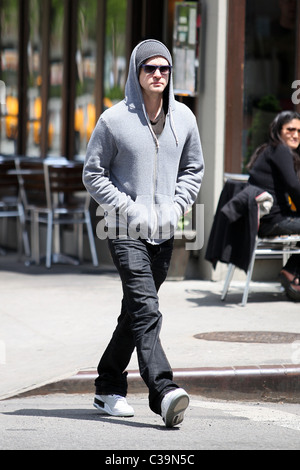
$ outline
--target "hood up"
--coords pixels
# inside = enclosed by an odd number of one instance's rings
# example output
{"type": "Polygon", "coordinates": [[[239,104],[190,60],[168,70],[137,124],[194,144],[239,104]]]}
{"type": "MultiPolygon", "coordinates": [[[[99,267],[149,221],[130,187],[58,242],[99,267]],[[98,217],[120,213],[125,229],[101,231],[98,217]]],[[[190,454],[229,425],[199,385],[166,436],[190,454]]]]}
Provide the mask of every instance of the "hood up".
{"type": "MultiPolygon", "coordinates": [[[[148,39],[138,44],[134,49],[131,55],[129,66],[128,78],[125,87],[125,102],[129,109],[134,110],[142,110],[145,117],[148,123],[149,129],[152,134],[157,147],[159,147],[159,143],[151,127],[144,103],[141,87],[139,81],[139,69],[141,64],[150,57],[161,56],[166,58],[172,66],[172,58],[170,53],[166,46],[158,40],[148,39]]],[[[166,114],[169,114],[171,128],[177,145],[178,145],[178,139],[172,115],[172,112],[175,108],[175,99],[173,89],[173,77],[171,72],[169,76],[169,81],[167,86],[164,91],[164,107],[166,114]]]]}
{"type": "MultiPolygon", "coordinates": [[[[131,55],[128,76],[125,88],[125,101],[130,109],[143,109],[146,114],[139,79],[139,68],[142,63],[150,57],[159,56],[165,57],[172,66],[172,58],[170,53],[166,46],[158,40],[148,39],[138,44],[134,49],[131,55]]],[[[164,101],[167,100],[168,106],[167,105],[168,110],[174,109],[175,99],[173,89],[173,80],[172,73],[170,73],[169,82],[164,92],[164,101]]]]}

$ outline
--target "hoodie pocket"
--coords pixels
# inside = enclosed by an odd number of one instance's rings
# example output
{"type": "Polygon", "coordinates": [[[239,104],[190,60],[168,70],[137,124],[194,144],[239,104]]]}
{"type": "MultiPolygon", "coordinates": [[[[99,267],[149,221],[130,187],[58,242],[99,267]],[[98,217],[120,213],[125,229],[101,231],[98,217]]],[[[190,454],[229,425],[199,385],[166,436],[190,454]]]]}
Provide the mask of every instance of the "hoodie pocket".
{"type": "Polygon", "coordinates": [[[181,215],[181,209],[179,205],[173,202],[173,200],[170,196],[159,194],[156,197],[156,201],[155,208],[157,216],[157,224],[158,238],[163,239],[167,239],[171,238],[174,234],[178,225],[179,219],[181,215]]]}
{"type": "Polygon", "coordinates": [[[134,203],[129,206],[126,212],[127,219],[128,233],[132,238],[136,238],[140,237],[145,239],[153,237],[157,230],[157,215],[153,201],[152,197],[147,195],[139,195],[134,203]]]}

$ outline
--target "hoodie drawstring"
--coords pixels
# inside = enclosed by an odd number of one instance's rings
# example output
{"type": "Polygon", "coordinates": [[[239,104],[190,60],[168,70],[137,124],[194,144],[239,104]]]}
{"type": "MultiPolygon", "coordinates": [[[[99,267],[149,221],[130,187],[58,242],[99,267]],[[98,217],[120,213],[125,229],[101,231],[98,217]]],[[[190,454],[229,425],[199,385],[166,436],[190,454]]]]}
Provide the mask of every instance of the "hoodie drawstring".
{"type": "Polygon", "coordinates": [[[180,145],[179,144],[178,136],[177,135],[175,126],[172,113],[171,109],[169,110],[170,118],[170,126],[174,135],[176,143],[176,146],[180,145]]]}

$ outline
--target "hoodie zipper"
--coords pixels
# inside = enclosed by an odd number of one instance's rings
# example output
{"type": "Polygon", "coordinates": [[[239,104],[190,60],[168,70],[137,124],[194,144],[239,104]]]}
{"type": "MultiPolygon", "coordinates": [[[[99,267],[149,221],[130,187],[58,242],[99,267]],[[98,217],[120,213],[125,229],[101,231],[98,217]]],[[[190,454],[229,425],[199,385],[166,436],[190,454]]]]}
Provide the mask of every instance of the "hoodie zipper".
{"type": "Polygon", "coordinates": [[[153,238],[157,230],[158,224],[157,214],[155,208],[155,195],[156,191],[157,175],[157,164],[159,145],[159,141],[152,128],[150,121],[148,119],[148,125],[153,136],[155,145],[154,163],[153,174],[153,184],[152,201],[153,207],[151,211],[151,214],[152,212],[154,218],[153,223],[153,230],[151,231],[150,238],[153,238]]]}
{"type": "Polygon", "coordinates": [[[158,218],[157,213],[155,207],[155,198],[157,179],[157,165],[158,155],[159,145],[157,137],[155,135],[156,141],[155,149],[154,164],[154,168],[153,173],[154,171],[153,180],[153,215],[155,219],[154,222],[154,226],[153,231],[151,234],[151,239],[155,234],[158,228],[158,218]]]}
{"type": "MultiPolygon", "coordinates": [[[[155,222],[153,231],[151,233],[151,238],[154,238],[153,237],[156,232],[158,228],[158,219],[157,214],[155,210],[155,194],[156,190],[157,170],[157,164],[159,147],[159,143],[158,139],[153,130],[149,119],[147,113],[145,113],[148,124],[148,126],[153,137],[155,144],[154,168],[153,173],[153,192],[152,196],[153,208],[153,214],[155,217],[155,222]]],[[[170,127],[173,133],[176,142],[176,146],[178,146],[179,141],[178,140],[172,115],[171,111],[170,109],[168,115],[166,115],[166,119],[167,118],[169,114],[170,123],[170,127]]]]}

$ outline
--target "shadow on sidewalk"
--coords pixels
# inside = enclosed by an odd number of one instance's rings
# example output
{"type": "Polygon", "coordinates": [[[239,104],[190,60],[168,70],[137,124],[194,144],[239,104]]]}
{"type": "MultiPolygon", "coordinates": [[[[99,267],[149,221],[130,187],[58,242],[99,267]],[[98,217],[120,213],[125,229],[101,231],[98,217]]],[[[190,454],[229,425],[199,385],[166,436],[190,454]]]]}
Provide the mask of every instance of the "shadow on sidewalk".
{"type": "Polygon", "coordinates": [[[7,416],[19,416],[37,418],[45,418],[64,419],[88,421],[96,421],[105,423],[120,424],[128,427],[145,428],[150,428],[160,430],[173,430],[177,431],[180,429],[176,427],[170,428],[166,428],[163,422],[159,425],[155,424],[151,425],[146,423],[138,422],[132,417],[121,418],[95,412],[84,409],[48,409],[32,408],[30,409],[21,409],[9,412],[0,413],[7,416]]]}
{"type": "MultiPolygon", "coordinates": [[[[232,289],[223,302],[221,299],[221,286],[220,292],[209,290],[205,290],[201,289],[197,290],[186,290],[186,300],[189,302],[194,303],[196,307],[214,307],[219,306],[225,308],[234,308],[241,305],[243,290],[242,286],[237,292],[238,288],[232,289]]],[[[244,308],[247,309],[247,305],[249,305],[257,303],[262,304],[262,303],[279,302],[290,302],[283,290],[282,292],[279,285],[271,283],[269,285],[273,287],[274,285],[274,291],[270,291],[270,287],[266,291],[263,286],[260,287],[258,282],[254,290],[250,291],[247,304],[244,308]]]]}
{"type": "Polygon", "coordinates": [[[42,260],[40,265],[28,262],[23,256],[21,260],[15,252],[7,251],[5,255],[0,255],[0,272],[12,272],[31,275],[48,275],[71,274],[91,274],[95,275],[108,274],[118,274],[113,264],[111,265],[100,265],[97,267],[93,267],[92,262],[86,261],[82,263],[74,264],[58,264],[53,263],[50,268],[46,268],[44,261],[42,260]]]}

